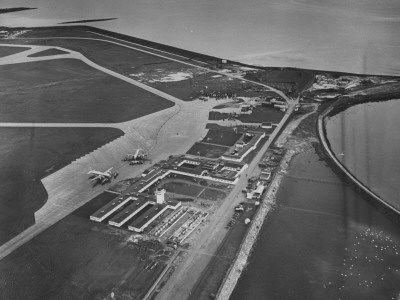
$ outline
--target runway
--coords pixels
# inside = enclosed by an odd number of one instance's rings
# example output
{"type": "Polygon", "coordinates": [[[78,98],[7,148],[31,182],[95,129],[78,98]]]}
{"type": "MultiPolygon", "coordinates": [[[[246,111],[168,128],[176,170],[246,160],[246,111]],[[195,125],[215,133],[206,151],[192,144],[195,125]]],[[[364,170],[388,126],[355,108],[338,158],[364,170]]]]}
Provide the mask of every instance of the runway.
{"type": "MultiPolygon", "coordinates": [[[[0,65],[67,58],[78,59],[90,66],[110,75],[146,90],[175,103],[173,107],[126,122],[114,123],[0,123],[0,127],[108,127],[117,128],[123,131],[125,135],[109,143],[74,161],[62,169],[42,179],[43,184],[48,194],[48,199],[45,205],[35,212],[35,224],[0,247],[0,260],[24,244],[108,188],[108,185],[93,187],[87,177],[88,170],[93,167],[100,170],[112,167],[119,173],[118,180],[139,176],[149,165],[131,166],[121,161],[122,156],[137,148],[141,148],[148,152],[152,161],[158,161],[166,158],[170,155],[175,155],[184,153],[208,131],[204,128],[208,121],[208,113],[215,106],[232,100],[211,100],[206,102],[198,100],[189,102],[184,101],[125,76],[105,68],[89,60],[80,53],[59,47],[45,46],[23,45],[31,49],[6,57],[0,58],[0,65]],[[59,55],[39,57],[27,57],[34,53],[40,52],[49,48],[58,49],[69,53],[59,55]]],[[[235,77],[225,73],[221,75],[235,77]]]]}

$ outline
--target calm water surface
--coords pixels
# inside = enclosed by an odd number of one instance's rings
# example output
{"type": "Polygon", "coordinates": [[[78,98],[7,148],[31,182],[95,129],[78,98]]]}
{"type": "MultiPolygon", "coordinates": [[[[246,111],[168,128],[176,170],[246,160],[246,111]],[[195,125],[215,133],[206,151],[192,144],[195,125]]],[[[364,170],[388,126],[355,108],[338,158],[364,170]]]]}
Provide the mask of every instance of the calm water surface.
{"type": "Polygon", "coordinates": [[[0,7],[28,6],[40,9],[0,15],[0,25],[17,26],[37,26],[54,25],[59,22],[85,19],[118,18],[118,20],[88,24],[95,26],[187,49],[220,57],[233,59],[248,63],[269,66],[286,66],[365,73],[386,74],[400,74],[400,38],[400,0],[334,0],[328,1],[306,0],[290,0],[286,1],[270,0],[265,1],[255,0],[205,0],[201,1],[189,0],[84,0],[1,0],[0,7]]]}
{"type": "Polygon", "coordinates": [[[251,256],[249,264],[239,281],[230,299],[236,300],[253,299],[306,299],[310,300],[331,299],[377,299],[400,299],[400,226],[381,213],[342,182],[318,156],[313,150],[295,157],[292,167],[280,191],[278,202],[279,206],[262,227],[259,238],[251,256]]]}
{"type": "Polygon", "coordinates": [[[400,145],[400,118],[397,116],[400,111],[400,99],[395,100],[355,105],[332,117],[327,122],[327,136],[332,149],[336,156],[350,172],[375,193],[390,204],[400,209],[400,161],[399,157],[400,145]]]}

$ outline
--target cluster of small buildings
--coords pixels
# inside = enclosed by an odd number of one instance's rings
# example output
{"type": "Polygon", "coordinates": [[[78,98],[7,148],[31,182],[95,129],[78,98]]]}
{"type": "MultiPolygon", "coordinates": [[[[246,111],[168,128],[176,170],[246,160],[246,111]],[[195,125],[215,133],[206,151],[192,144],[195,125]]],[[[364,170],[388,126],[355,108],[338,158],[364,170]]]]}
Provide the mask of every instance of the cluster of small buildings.
{"type": "Polygon", "coordinates": [[[267,151],[264,155],[262,159],[259,164],[260,169],[261,167],[261,172],[259,176],[248,179],[248,184],[246,188],[243,192],[246,194],[246,198],[258,201],[262,196],[271,180],[276,167],[277,167],[282,159],[284,154],[283,150],[275,148],[267,151]]]}
{"type": "Polygon", "coordinates": [[[221,158],[228,161],[236,162],[240,162],[252,151],[256,149],[259,143],[265,136],[265,132],[251,132],[249,131],[242,136],[235,144],[235,145],[229,148],[229,149],[221,158]]]}
{"type": "Polygon", "coordinates": [[[188,158],[184,156],[172,158],[160,165],[154,166],[144,171],[140,180],[136,182],[124,193],[118,196],[95,212],[90,217],[91,220],[99,222],[106,222],[110,225],[118,227],[127,227],[130,231],[142,232],[168,209],[175,210],[181,206],[181,202],[174,200],[165,201],[165,190],[156,190],[154,196],[148,193],[153,185],[157,185],[163,178],[180,175],[229,184],[235,184],[239,179],[240,174],[247,168],[247,164],[221,160],[217,161],[213,161],[201,159],[188,158]]]}
{"type": "MultiPolygon", "coordinates": [[[[218,183],[233,185],[237,183],[241,174],[247,169],[248,165],[242,161],[250,152],[256,149],[260,142],[265,136],[265,132],[246,131],[235,143],[220,159],[210,159],[202,158],[190,155],[172,156],[167,161],[161,161],[144,171],[139,179],[130,186],[127,191],[118,196],[95,212],[90,217],[91,220],[99,222],[106,222],[110,225],[120,228],[122,227],[135,232],[142,232],[152,224],[157,228],[174,210],[179,216],[181,202],[176,200],[166,200],[165,195],[166,191],[158,189],[159,184],[164,178],[179,177],[184,178],[190,177],[202,180],[212,181],[218,183]],[[157,219],[160,220],[157,224],[152,223],[157,219]]],[[[258,185],[252,193],[258,200],[261,196],[267,183],[271,176],[271,172],[266,171],[259,176],[258,185]]],[[[157,230],[161,233],[164,229],[157,230]]],[[[192,226],[188,226],[189,230],[191,230],[192,226]]]]}
{"type": "Polygon", "coordinates": [[[200,94],[203,97],[214,98],[217,100],[228,98],[235,100],[237,96],[235,93],[229,92],[224,92],[214,91],[210,92],[202,90],[201,89],[200,94]]]}
{"type": "Polygon", "coordinates": [[[102,207],[90,216],[91,220],[99,222],[105,221],[107,219],[109,224],[118,227],[128,223],[128,229],[137,232],[142,232],[150,224],[164,212],[168,209],[175,210],[181,206],[181,202],[173,200],[165,201],[164,195],[166,190],[158,190],[155,196],[149,195],[129,193],[124,194],[117,197],[102,207]]]}
{"type": "Polygon", "coordinates": [[[288,105],[286,101],[279,97],[269,97],[261,102],[263,106],[272,107],[276,109],[278,109],[282,111],[286,111],[288,109],[288,105]]]}

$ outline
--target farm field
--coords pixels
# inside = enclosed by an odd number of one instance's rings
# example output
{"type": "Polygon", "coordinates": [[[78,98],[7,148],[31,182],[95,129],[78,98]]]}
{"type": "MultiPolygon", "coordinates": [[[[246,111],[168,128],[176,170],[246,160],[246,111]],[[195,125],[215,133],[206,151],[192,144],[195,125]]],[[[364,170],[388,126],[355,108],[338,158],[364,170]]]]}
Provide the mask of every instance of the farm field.
{"type": "Polygon", "coordinates": [[[26,47],[14,47],[4,46],[0,46],[0,57],[3,57],[14,54],[24,51],[28,50],[30,48],[26,47]]]}
{"type": "Polygon", "coordinates": [[[146,91],[88,66],[79,60],[71,59],[59,59],[36,62],[0,66],[0,87],[2,91],[2,96],[0,102],[0,122],[79,122],[88,123],[121,122],[130,120],[171,107],[175,104],[146,91]]]}
{"type": "Polygon", "coordinates": [[[47,200],[47,196],[40,179],[60,169],[72,161],[117,138],[124,134],[119,130],[108,128],[34,128],[0,128],[0,166],[1,170],[0,175],[0,244],[2,244],[34,223],[34,212],[40,208],[47,200]]]}
{"type": "Polygon", "coordinates": [[[208,144],[197,142],[187,151],[187,155],[188,154],[210,158],[218,158],[222,156],[229,148],[229,147],[222,146],[216,145],[208,144]]]}
{"type": "Polygon", "coordinates": [[[228,146],[228,147],[232,146],[239,140],[242,135],[241,133],[236,133],[232,131],[214,130],[209,130],[207,134],[204,138],[202,142],[207,143],[213,144],[217,144],[223,146],[228,146]]]}
{"type": "Polygon", "coordinates": [[[51,299],[67,300],[72,299],[82,300],[87,299],[105,299],[113,289],[117,295],[124,295],[129,299],[141,299],[162,271],[172,253],[164,252],[164,248],[159,242],[145,241],[134,241],[130,239],[130,233],[110,228],[104,224],[89,221],[85,216],[94,204],[99,205],[102,199],[93,199],[94,203],[89,203],[54,225],[1,261],[0,268],[2,288],[0,294],[0,299],[30,299],[34,300],[51,299]]]}

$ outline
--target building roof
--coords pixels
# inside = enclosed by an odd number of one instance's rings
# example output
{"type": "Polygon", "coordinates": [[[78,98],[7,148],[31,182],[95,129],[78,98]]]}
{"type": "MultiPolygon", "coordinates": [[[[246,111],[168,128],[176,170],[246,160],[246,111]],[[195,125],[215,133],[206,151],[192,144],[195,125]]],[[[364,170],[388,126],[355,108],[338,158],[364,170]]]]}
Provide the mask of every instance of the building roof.
{"type": "Polygon", "coordinates": [[[165,204],[156,204],[154,205],[144,213],[137,218],[134,219],[129,225],[129,227],[133,227],[139,229],[143,227],[146,223],[158,214],[165,208],[168,206],[165,204]]]}
{"type": "Polygon", "coordinates": [[[154,202],[154,200],[155,199],[151,198],[142,197],[135,201],[115,216],[109,221],[112,222],[119,223],[121,222],[127,217],[132,214],[141,210],[146,206],[147,206],[149,201],[154,202]]]}
{"type": "Polygon", "coordinates": [[[107,214],[117,206],[129,198],[129,196],[118,196],[111,201],[107,203],[107,204],[103,206],[91,215],[93,217],[100,219],[107,214]]]}
{"type": "Polygon", "coordinates": [[[224,167],[235,168],[240,168],[240,169],[244,167],[244,164],[240,162],[233,162],[228,161],[224,162],[224,167]]]}

